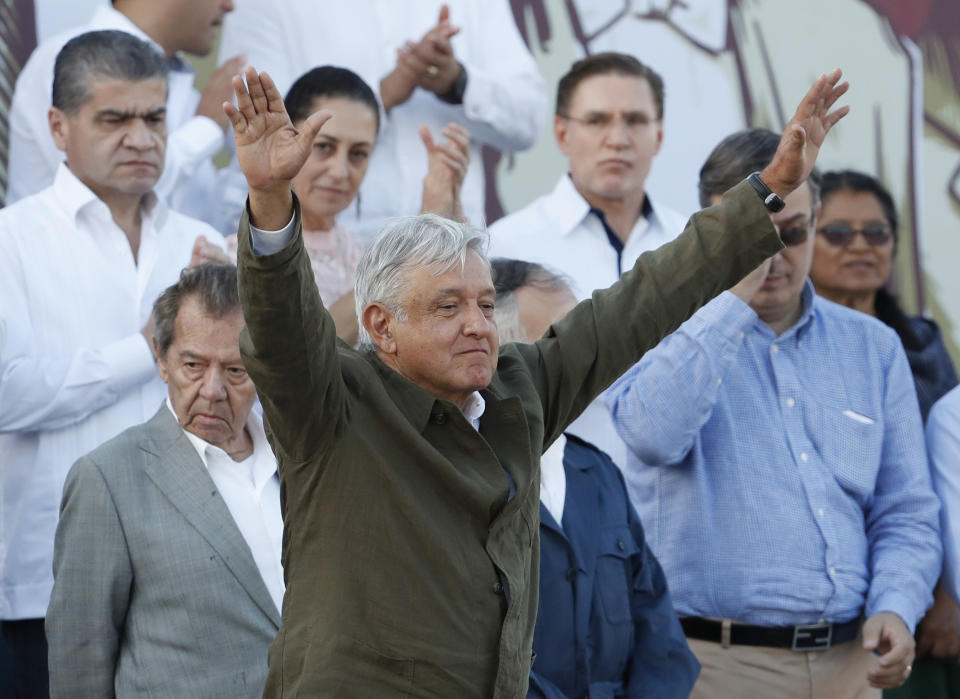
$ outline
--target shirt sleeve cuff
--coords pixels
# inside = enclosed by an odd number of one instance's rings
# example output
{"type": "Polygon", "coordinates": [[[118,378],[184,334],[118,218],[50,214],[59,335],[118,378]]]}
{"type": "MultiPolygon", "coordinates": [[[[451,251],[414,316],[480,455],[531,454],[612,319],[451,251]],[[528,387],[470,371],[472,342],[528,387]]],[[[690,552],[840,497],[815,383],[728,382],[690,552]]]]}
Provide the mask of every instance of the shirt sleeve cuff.
{"type": "Polygon", "coordinates": [[[278,231],[267,231],[257,228],[251,224],[250,227],[252,248],[255,255],[262,256],[275,254],[287,246],[294,236],[296,228],[296,214],[294,214],[288,224],[283,228],[278,231]]]}
{"type": "Polygon", "coordinates": [[[104,362],[110,369],[113,387],[118,394],[148,381],[156,375],[156,367],[153,354],[143,334],[137,333],[102,348],[101,353],[104,362]]]}
{"type": "Polygon", "coordinates": [[[175,131],[175,135],[177,140],[186,150],[190,155],[190,159],[194,161],[203,161],[211,158],[219,152],[223,146],[225,138],[223,130],[210,118],[203,116],[194,116],[175,131]]]}
{"type": "Polygon", "coordinates": [[[886,592],[867,602],[866,610],[867,619],[881,612],[894,613],[904,622],[911,634],[915,633],[917,624],[925,611],[920,604],[918,607],[918,600],[913,600],[903,594],[895,592],[886,592]]]}

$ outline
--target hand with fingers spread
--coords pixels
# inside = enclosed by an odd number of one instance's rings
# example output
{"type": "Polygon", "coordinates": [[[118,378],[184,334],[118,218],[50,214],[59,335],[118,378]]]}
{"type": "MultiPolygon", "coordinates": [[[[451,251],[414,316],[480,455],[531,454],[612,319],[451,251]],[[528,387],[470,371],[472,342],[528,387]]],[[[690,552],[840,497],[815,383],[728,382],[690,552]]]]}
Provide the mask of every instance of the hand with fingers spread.
{"type": "Polygon", "coordinates": [[[867,679],[872,687],[886,689],[898,687],[906,681],[912,670],[912,663],[915,657],[915,641],[907,626],[899,616],[891,612],[880,612],[867,619],[862,630],[862,645],[864,649],[872,651],[879,656],[873,663],[867,673],[867,679]]]}
{"type": "Polygon", "coordinates": [[[429,128],[425,126],[419,127],[419,133],[426,149],[428,160],[428,171],[424,179],[421,213],[434,213],[456,220],[465,220],[460,199],[460,192],[469,164],[470,135],[466,129],[456,123],[450,123],[440,133],[446,140],[441,143],[435,142],[429,128]]]}
{"type": "Polygon", "coordinates": [[[839,68],[827,75],[821,75],[801,101],[796,112],[784,129],[781,140],[773,160],[761,174],[761,178],[768,187],[783,198],[807,179],[815,164],[819,150],[827,134],[833,126],[849,112],[849,106],[844,106],[831,111],[834,104],[849,88],[849,83],[840,81],[842,73],[839,68]]]}
{"type": "Polygon", "coordinates": [[[293,209],[290,183],[308,157],[316,134],[330,117],[329,113],[322,110],[310,115],[301,125],[299,130],[294,127],[286,111],[279,90],[267,73],[258,73],[252,66],[245,70],[246,85],[242,76],[233,77],[233,85],[237,100],[237,107],[229,103],[222,104],[224,111],[233,124],[237,158],[248,184],[251,219],[256,227],[277,231],[288,223],[293,209]]]}

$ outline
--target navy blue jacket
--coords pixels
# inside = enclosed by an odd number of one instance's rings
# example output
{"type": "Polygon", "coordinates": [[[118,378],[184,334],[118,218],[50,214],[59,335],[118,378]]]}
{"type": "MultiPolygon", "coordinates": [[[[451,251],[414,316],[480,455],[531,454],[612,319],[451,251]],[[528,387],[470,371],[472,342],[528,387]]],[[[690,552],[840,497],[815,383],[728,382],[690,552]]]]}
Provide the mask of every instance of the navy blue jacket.
{"type": "Polygon", "coordinates": [[[675,613],[662,569],[646,544],[639,517],[629,501],[623,478],[608,456],[591,445],[568,434],[564,458],[566,489],[562,529],[541,502],[541,553],[539,606],[534,638],[535,657],[528,696],[547,699],[581,698],[604,699],[617,697],[669,699],[688,697],[699,672],[699,665],[689,648],[675,613]]]}

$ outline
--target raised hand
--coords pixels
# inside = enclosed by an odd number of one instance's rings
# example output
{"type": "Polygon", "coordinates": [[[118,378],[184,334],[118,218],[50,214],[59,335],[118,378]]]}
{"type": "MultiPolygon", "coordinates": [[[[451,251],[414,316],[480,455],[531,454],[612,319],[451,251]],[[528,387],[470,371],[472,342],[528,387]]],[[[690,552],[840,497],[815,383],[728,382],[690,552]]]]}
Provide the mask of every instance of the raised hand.
{"type": "Polygon", "coordinates": [[[299,130],[294,127],[286,111],[279,91],[267,73],[258,73],[252,66],[245,69],[246,84],[239,74],[232,79],[237,101],[236,107],[226,101],[222,108],[233,125],[237,158],[248,184],[250,195],[250,207],[255,226],[271,230],[282,228],[289,220],[292,210],[291,180],[299,171],[309,155],[317,133],[331,115],[325,111],[315,112],[304,121],[299,130]]]}
{"type": "Polygon", "coordinates": [[[397,51],[397,67],[380,82],[381,99],[387,111],[409,100],[417,86],[440,95],[448,93],[463,67],[454,56],[451,38],[461,30],[449,22],[449,6],[444,4],[440,10],[438,21],[418,42],[408,41],[397,51]]]}
{"type": "Polygon", "coordinates": [[[451,122],[440,133],[447,139],[441,143],[435,142],[429,129],[425,126],[420,126],[419,133],[427,151],[428,163],[428,171],[424,178],[421,213],[434,213],[457,220],[464,220],[460,197],[460,193],[470,161],[470,136],[466,128],[451,122]]]}
{"type": "Polygon", "coordinates": [[[835,102],[849,89],[849,82],[839,82],[842,74],[840,68],[827,75],[821,75],[801,101],[794,115],[786,125],[774,158],[761,175],[761,179],[783,198],[806,181],[815,164],[821,146],[829,130],[850,111],[847,105],[830,112],[835,102]]]}

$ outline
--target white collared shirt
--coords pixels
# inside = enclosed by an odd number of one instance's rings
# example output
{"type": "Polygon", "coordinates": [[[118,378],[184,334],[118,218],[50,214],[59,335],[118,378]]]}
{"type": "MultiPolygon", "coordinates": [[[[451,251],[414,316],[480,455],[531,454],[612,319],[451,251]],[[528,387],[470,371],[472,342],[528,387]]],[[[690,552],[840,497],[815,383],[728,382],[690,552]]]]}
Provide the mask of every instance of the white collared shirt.
{"type": "MultiPolygon", "coordinates": [[[[683,231],[687,220],[670,209],[650,201],[651,212],[647,217],[641,216],[634,226],[620,256],[611,244],[598,216],[591,212],[591,206],[575,187],[569,175],[564,174],[551,192],[540,197],[519,211],[499,220],[490,227],[490,257],[504,257],[539,263],[571,279],[578,300],[588,299],[594,290],[606,288],[615,283],[622,273],[629,271],[641,254],[671,241],[683,231]]],[[[608,454],[621,469],[626,465],[627,453],[602,400],[598,399],[566,430],[593,444],[608,454]]]]}
{"type": "MultiPolygon", "coordinates": [[[[49,129],[47,116],[51,103],[54,66],[57,55],[67,41],[82,33],[97,30],[119,30],[133,35],[153,45],[162,53],[162,49],[124,15],[108,3],[98,7],[88,23],[51,37],[36,48],[18,76],[10,109],[10,126],[7,205],[39,191],[52,184],[59,165],[66,156],[54,144],[49,129]]],[[[175,56],[167,62],[170,68],[168,81],[167,118],[168,135],[164,171],[155,188],[156,193],[174,209],[188,215],[216,224],[214,213],[218,208],[209,205],[217,190],[215,182],[217,175],[212,158],[224,144],[224,133],[213,120],[195,114],[200,96],[193,86],[195,73],[183,59],[175,56]]]]}
{"type": "Polygon", "coordinates": [[[0,327],[6,329],[0,347],[0,537],[6,550],[0,565],[0,619],[43,618],[53,584],[52,565],[53,543],[65,475],[75,460],[123,430],[151,418],[167,393],[141,331],[148,321],[154,301],[189,262],[194,239],[200,234],[223,246],[225,241],[211,227],[176,213],[149,194],[144,198],[139,254],[136,262],[125,234],[112,219],[108,207],[62,164],[51,187],[0,210],[0,327]]]}
{"type": "MultiPolygon", "coordinates": [[[[365,80],[379,99],[379,83],[397,64],[397,51],[408,40],[416,42],[437,23],[440,6],[449,4],[450,22],[461,30],[451,41],[455,55],[467,70],[467,83],[462,105],[445,104],[429,91],[417,88],[409,100],[385,114],[381,111],[381,130],[357,201],[338,216],[338,223],[369,239],[389,217],[415,214],[420,210],[423,178],[427,170],[427,155],[416,128],[427,124],[436,139],[449,121],[463,125],[471,133],[470,164],[462,189],[462,202],[467,218],[477,225],[484,220],[483,143],[505,151],[525,150],[533,144],[548,116],[547,89],[534,60],[521,38],[507,0],[353,0],[349,2],[318,2],[314,0],[285,0],[282,13],[273,0],[245,0],[224,18],[219,64],[238,52],[246,52],[249,64],[268,72],[284,95],[299,76],[316,66],[325,64],[348,67],[365,80]]],[[[227,194],[231,209],[238,218],[248,189],[234,162],[231,170],[236,174],[227,194]]]]}
{"type": "Polygon", "coordinates": [[[553,517],[558,525],[563,529],[562,520],[565,500],[566,486],[566,476],[563,463],[564,455],[567,439],[562,433],[541,457],[541,477],[540,500],[553,517]]]}
{"type": "MultiPolygon", "coordinates": [[[[255,411],[251,411],[246,426],[253,442],[253,453],[243,461],[234,461],[224,450],[209,443],[185,429],[184,433],[196,451],[211,477],[249,548],[263,580],[279,612],[281,608],[285,588],[281,560],[283,524],[280,502],[280,489],[276,460],[267,441],[262,421],[255,411]]],[[[176,419],[176,414],[168,398],[166,405],[176,419]]]]}

